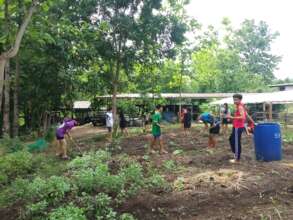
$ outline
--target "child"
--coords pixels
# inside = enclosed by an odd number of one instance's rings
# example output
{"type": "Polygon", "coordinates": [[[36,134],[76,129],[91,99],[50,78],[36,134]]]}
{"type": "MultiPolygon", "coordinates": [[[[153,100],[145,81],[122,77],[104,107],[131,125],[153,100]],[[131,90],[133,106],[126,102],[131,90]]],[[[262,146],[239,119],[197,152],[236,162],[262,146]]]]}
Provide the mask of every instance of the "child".
{"type": "Polygon", "coordinates": [[[209,148],[213,148],[216,147],[216,134],[217,136],[220,132],[220,127],[221,121],[219,120],[214,120],[214,118],[212,118],[212,122],[210,123],[209,136],[208,146],[209,148]]]}
{"type": "Polygon", "coordinates": [[[125,116],[122,109],[121,111],[120,109],[119,115],[120,121],[119,125],[121,130],[122,136],[124,133],[127,137],[128,135],[127,122],[125,118],[125,116]]]}
{"type": "Polygon", "coordinates": [[[246,111],[244,106],[242,102],[242,95],[240,94],[235,94],[233,95],[233,99],[236,109],[236,110],[233,117],[231,115],[230,117],[233,121],[233,129],[229,139],[232,152],[234,153],[234,159],[230,160],[231,163],[236,163],[240,162],[241,154],[241,140],[242,134],[245,129],[246,111]]]}
{"type": "Polygon", "coordinates": [[[221,112],[222,123],[223,129],[223,134],[226,136],[228,128],[229,120],[230,113],[229,108],[227,103],[224,103],[224,106],[221,112]]]}
{"type": "Polygon", "coordinates": [[[183,122],[184,126],[184,130],[186,137],[187,135],[188,134],[191,127],[191,123],[192,119],[191,110],[189,107],[187,110],[187,113],[184,114],[183,122]]]}
{"type": "Polygon", "coordinates": [[[246,134],[249,136],[251,136],[254,132],[255,123],[251,116],[247,113],[249,112],[246,112],[247,119],[245,125],[246,134]]]}
{"type": "Polygon", "coordinates": [[[71,140],[72,138],[69,132],[73,127],[77,125],[77,123],[75,120],[69,119],[66,118],[61,125],[57,128],[56,132],[56,136],[58,143],[56,156],[63,157],[61,158],[65,160],[69,159],[68,155],[67,154],[67,144],[65,139],[65,135],[67,135],[71,140]]]}
{"type": "Polygon", "coordinates": [[[204,112],[206,113],[202,113],[198,118],[198,121],[200,121],[204,123],[205,127],[205,131],[209,130],[208,129],[208,124],[211,124],[213,122],[214,118],[212,114],[208,112],[204,112]]]}
{"type": "Polygon", "coordinates": [[[163,144],[161,136],[161,128],[164,127],[160,124],[161,120],[161,114],[162,110],[163,110],[161,105],[157,105],[156,108],[155,112],[152,116],[152,132],[153,138],[151,142],[150,148],[150,152],[153,153],[154,153],[154,147],[158,141],[160,148],[160,154],[167,153],[169,153],[165,150],[164,149],[163,144]]]}
{"type": "Polygon", "coordinates": [[[106,126],[110,135],[112,134],[113,124],[114,124],[113,117],[112,108],[108,108],[106,115],[106,126]]]}

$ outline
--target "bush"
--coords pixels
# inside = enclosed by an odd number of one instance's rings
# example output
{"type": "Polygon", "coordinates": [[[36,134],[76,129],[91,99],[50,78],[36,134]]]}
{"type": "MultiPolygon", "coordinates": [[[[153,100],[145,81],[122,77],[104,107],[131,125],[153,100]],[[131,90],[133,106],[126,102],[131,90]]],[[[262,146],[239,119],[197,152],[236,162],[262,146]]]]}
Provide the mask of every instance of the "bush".
{"type": "Polygon", "coordinates": [[[46,133],[45,132],[44,139],[49,143],[51,143],[55,138],[55,132],[56,128],[53,126],[49,128],[46,133]]]}
{"type": "Polygon", "coordinates": [[[49,202],[50,203],[55,204],[63,198],[64,198],[65,194],[70,191],[71,187],[71,186],[67,178],[63,177],[51,176],[51,177],[47,179],[43,179],[38,177],[34,179],[32,183],[29,186],[29,192],[30,194],[28,199],[32,201],[36,201],[45,200],[49,202]]]}
{"type": "Polygon", "coordinates": [[[134,216],[128,213],[125,213],[120,216],[120,220],[135,220],[135,218],[133,217],[134,216]]]}
{"type": "Polygon", "coordinates": [[[117,213],[111,208],[112,198],[108,196],[109,195],[103,193],[99,193],[96,198],[96,219],[99,220],[113,220],[117,219],[117,213]]]}
{"type": "Polygon", "coordinates": [[[10,181],[16,178],[16,177],[25,175],[31,172],[33,169],[32,154],[26,151],[19,151],[14,153],[3,155],[5,156],[0,157],[0,184],[6,184],[10,181]]]}
{"type": "Polygon", "coordinates": [[[19,151],[24,150],[25,146],[25,145],[18,137],[14,138],[10,138],[8,135],[4,135],[2,139],[0,139],[0,147],[3,149],[4,153],[11,153],[19,151]]]}
{"type": "Polygon", "coordinates": [[[109,160],[111,155],[110,154],[109,152],[101,150],[100,150],[95,153],[89,153],[82,156],[84,157],[78,157],[71,161],[68,166],[70,170],[71,169],[76,169],[87,168],[92,167],[90,168],[95,168],[97,164],[101,163],[105,163],[109,160]]]}
{"type": "Polygon", "coordinates": [[[49,220],[86,220],[86,216],[84,214],[84,210],[73,205],[74,204],[69,204],[69,205],[64,207],[60,207],[56,209],[52,212],[49,215],[49,220]]]}
{"type": "Polygon", "coordinates": [[[146,182],[147,188],[151,190],[158,191],[158,190],[161,191],[161,190],[166,191],[170,189],[171,188],[169,184],[161,175],[157,174],[153,174],[153,175],[148,178],[147,178],[146,182]]]}

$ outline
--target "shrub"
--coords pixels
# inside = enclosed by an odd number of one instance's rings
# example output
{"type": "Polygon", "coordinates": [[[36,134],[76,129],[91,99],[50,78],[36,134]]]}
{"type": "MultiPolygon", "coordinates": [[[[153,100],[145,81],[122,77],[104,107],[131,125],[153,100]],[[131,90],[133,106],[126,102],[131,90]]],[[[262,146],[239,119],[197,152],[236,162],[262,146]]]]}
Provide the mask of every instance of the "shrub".
{"type": "Polygon", "coordinates": [[[53,126],[49,128],[46,132],[44,136],[44,138],[47,142],[51,143],[55,138],[55,132],[56,128],[53,126]]]}
{"type": "Polygon", "coordinates": [[[153,175],[148,178],[147,177],[146,184],[148,189],[158,191],[156,190],[162,191],[160,190],[166,191],[170,189],[171,188],[169,184],[161,175],[157,174],[153,174],[153,175]]]}
{"type": "Polygon", "coordinates": [[[111,155],[106,151],[100,150],[95,153],[91,153],[83,155],[83,157],[78,157],[71,161],[68,166],[70,170],[71,169],[76,169],[87,168],[92,167],[90,168],[95,168],[97,164],[101,163],[105,163],[109,160],[111,155]]]}
{"type": "Polygon", "coordinates": [[[43,179],[38,177],[34,179],[32,183],[29,185],[30,199],[33,201],[47,200],[50,203],[56,204],[59,201],[65,196],[65,193],[69,192],[71,188],[71,186],[67,178],[63,177],[51,176],[51,177],[47,179],[43,179]]]}
{"type": "Polygon", "coordinates": [[[52,211],[49,215],[49,220],[86,220],[86,216],[84,214],[84,210],[73,205],[74,204],[70,204],[64,207],[60,207],[52,211]]]}
{"type": "Polygon", "coordinates": [[[176,165],[175,161],[171,160],[166,160],[165,162],[164,160],[163,166],[165,170],[170,171],[175,171],[177,169],[177,165],[176,165]]]}
{"type": "Polygon", "coordinates": [[[128,213],[125,213],[120,216],[120,220],[135,220],[135,218],[133,217],[134,216],[128,213]]]}
{"type": "Polygon", "coordinates": [[[5,156],[0,157],[0,184],[5,184],[19,176],[22,176],[27,174],[33,170],[32,154],[26,151],[19,151],[14,153],[3,155],[5,156]]]}
{"type": "Polygon", "coordinates": [[[18,178],[11,184],[11,185],[5,188],[5,190],[2,190],[0,194],[0,206],[3,207],[9,207],[13,204],[23,199],[25,200],[29,194],[29,180],[18,178]]]}
{"type": "Polygon", "coordinates": [[[8,135],[4,135],[3,138],[0,139],[0,146],[6,154],[7,153],[11,153],[16,152],[22,150],[24,150],[25,146],[25,145],[18,137],[14,138],[10,138],[8,135]]]}
{"type": "Polygon", "coordinates": [[[111,207],[112,198],[108,196],[109,195],[103,193],[99,193],[96,198],[96,219],[99,220],[113,220],[117,219],[117,214],[111,207]]]}

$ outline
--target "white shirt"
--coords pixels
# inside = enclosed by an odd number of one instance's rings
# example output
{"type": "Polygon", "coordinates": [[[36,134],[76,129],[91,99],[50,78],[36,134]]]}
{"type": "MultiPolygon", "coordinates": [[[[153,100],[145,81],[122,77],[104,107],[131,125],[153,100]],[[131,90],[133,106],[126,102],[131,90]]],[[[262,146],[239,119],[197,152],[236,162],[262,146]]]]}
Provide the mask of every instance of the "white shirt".
{"type": "Polygon", "coordinates": [[[113,127],[113,113],[111,112],[107,112],[106,115],[106,126],[109,127],[113,127]]]}

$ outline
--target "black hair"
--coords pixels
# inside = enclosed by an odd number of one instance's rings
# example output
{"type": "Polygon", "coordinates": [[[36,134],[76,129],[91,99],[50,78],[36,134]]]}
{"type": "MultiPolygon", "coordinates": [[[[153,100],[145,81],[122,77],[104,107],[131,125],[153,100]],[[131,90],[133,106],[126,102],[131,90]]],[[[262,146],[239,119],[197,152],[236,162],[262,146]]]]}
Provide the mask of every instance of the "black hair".
{"type": "Polygon", "coordinates": [[[187,111],[190,112],[191,112],[191,108],[187,108],[187,111]]]}
{"type": "Polygon", "coordinates": [[[157,106],[156,104],[156,109],[158,110],[162,107],[159,103],[157,106]]]}
{"type": "Polygon", "coordinates": [[[111,111],[112,109],[112,107],[108,107],[107,110],[107,111],[111,111]]]}
{"type": "Polygon", "coordinates": [[[242,100],[243,96],[240,94],[235,94],[234,93],[233,98],[238,98],[236,99],[242,100]]]}

